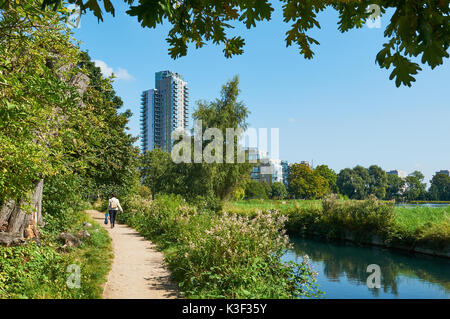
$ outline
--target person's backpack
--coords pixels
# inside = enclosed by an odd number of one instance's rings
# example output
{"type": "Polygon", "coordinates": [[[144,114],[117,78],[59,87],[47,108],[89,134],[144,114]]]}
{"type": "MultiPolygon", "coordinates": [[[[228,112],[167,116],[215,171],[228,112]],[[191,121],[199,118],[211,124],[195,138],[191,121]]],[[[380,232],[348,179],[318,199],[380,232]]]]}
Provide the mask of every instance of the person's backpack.
{"type": "Polygon", "coordinates": [[[118,207],[118,200],[114,198],[113,197],[110,201],[110,209],[117,209],[118,207]]]}

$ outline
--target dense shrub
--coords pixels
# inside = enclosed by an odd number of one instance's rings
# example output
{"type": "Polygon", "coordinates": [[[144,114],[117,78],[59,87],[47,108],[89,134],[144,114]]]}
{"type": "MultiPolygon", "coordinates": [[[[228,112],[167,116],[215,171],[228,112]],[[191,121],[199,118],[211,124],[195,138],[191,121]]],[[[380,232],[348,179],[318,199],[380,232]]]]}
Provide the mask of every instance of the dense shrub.
{"type": "Polygon", "coordinates": [[[0,247],[0,298],[100,298],[102,293],[102,285],[106,279],[111,259],[110,239],[107,233],[101,226],[89,219],[82,211],[90,206],[84,197],[85,191],[83,179],[77,175],[69,174],[49,177],[45,179],[43,193],[42,212],[45,225],[41,230],[41,244],[37,245],[31,242],[23,246],[13,247],[0,247]],[[75,233],[82,229],[87,229],[91,236],[83,241],[82,246],[64,253],[57,250],[63,243],[56,238],[61,231],[75,233]],[[80,265],[81,272],[81,288],[69,289],[66,283],[68,277],[67,266],[72,264],[80,265]],[[87,228],[82,225],[84,221],[88,221],[93,225],[87,228]]]}
{"type": "Polygon", "coordinates": [[[280,259],[289,243],[288,237],[279,234],[285,222],[285,218],[274,211],[260,214],[253,218],[224,214],[213,219],[213,223],[208,228],[198,224],[196,231],[185,235],[182,239],[185,244],[180,247],[179,253],[171,258],[172,263],[178,266],[174,273],[181,279],[181,285],[189,295],[205,298],[221,297],[226,298],[291,298],[297,296],[311,296],[315,293],[303,288],[303,283],[313,290],[310,280],[316,276],[307,265],[283,264],[280,259]],[[298,271],[307,279],[300,280],[294,279],[298,271]]]}
{"type": "Polygon", "coordinates": [[[322,202],[323,208],[323,216],[322,218],[324,223],[352,231],[363,233],[387,233],[393,222],[394,212],[394,202],[389,202],[377,200],[375,196],[371,195],[367,200],[359,201],[339,201],[335,195],[327,196],[322,202]]]}
{"type": "Polygon", "coordinates": [[[87,198],[82,198],[83,188],[82,178],[76,175],[68,174],[49,177],[45,180],[43,190],[42,211],[45,227],[43,230],[45,234],[57,234],[62,231],[65,231],[73,225],[79,217],[76,213],[81,210],[86,209],[90,204],[86,202],[87,198]]]}
{"type": "Polygon", "coordinates": [[[65,273],[66,267],[71,261],[66,260],[51,247],[40,247],[35,244],[32,244],[20,247],[4,247],[0,248],[1,257],[0,260],[0,298],[30,298],[37,297],[34,292],[37,286],[48,288],[42,292],[41,298],[49,297],[58,294],[62,296],[67,295],[65,282],[66,278],[60,275],[65,273]]]}
{"type": "Polygon", "coordinates": [[[151,202],[137,196],[124,201],[125,214],[119,214],[119,220],[129,224],[158,243],[160,247],[166,251],[166,258],[175,278],[186,296],[192,298],[285,298],[317,296],[319,293],[314,283],[316,274],[309,266],[306,258],[302,264],[289,263],[285,264],[279,259],[289,245],[282,227],[287,219],[274,210],[258,214],[254,217],[230,215],[225,213],[217,214],[211,211],[204,211],[187,204],[181,197],[164,195],[151,202]]]}
{"type": "Polygon", "coordinates": [[[280,200],[284,199],[288,197],[288,193],[284,184],[280,182],[276,182],[272,184],[271,189],[271,198],[276,199],[280,199],[280,200]]]}
{"type": "Polygon", "coordinates": [[[255,198],[262,199],[267,199],[268,197],[266,191],[266,190],[263,184],[257,181],[253,180],[250,180],[246,183],[245,188],[245,198],[248,199],[257,199],[255,198]]]}
{"type": "Polygon", "coordinates": [[[92,236],[84,240],[80,247],[65,253],[59,252],[56,248],[61,244],[56,241],[48,242],[38,245],[32,242],[24,246],[10,247],[0,247],[0,299],[9,298],[32,299],[49,298],[53,299],[90,298],[100,298],[102,293],[102,285],[106,279],[112,257],[109,237],[106,231],[99,225],[90,220],[82,212],[73,212],[72,217],[74,221],[70,230],[74,232],[83,228],[83,221],[90,221],[92,226],[86,229],[92,236]],[[71,273],[67,271],[67,267],[72,264],[79,265],[81,277],[81,288],[68,288],[66,281],[71,273]]]}

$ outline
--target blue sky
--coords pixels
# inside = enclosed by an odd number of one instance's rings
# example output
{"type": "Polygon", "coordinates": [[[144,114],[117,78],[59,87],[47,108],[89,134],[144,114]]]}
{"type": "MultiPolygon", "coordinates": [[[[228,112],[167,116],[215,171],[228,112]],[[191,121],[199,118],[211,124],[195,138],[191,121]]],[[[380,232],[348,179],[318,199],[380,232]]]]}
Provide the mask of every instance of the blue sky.
{"type": "Polygon", "coordinates": [[[280,128],[280,158],[291,162],[314,161],[314,165],[327,164],[336,171],[359,164],[367,167],[372,164],[380,165],[385,170],[400,169],[410,173],[416,169],[421,170],[429,181],[436,170],[450,169],[450,110],[449,91],[450,67],[447,59],[444,65],[432,70],[425,65],[412,87],[397,87],[388,79],[390,72],[375,65],[375,57],[384,42],[383,31],[388,22],[387,16],[381,18],[381,28],[364,28],[341,34],[337,29],[337,14],[330,9],[318,16],[322,28],[311,33],[321,44],[314,47],[315,55],[312,60],[303,59],[296,47],[286,48],[284,38],[289,26],[282,21],[281,7],[277,4],[271,21],[259,23],[256,28],[248,30],[240,26],[235,29],[236,34],[242,34],[246,41],[243,55],[227,59],[223,56],[222,47],[210,44],[199,50],[191,48],[186,56],[173,61],[168,54],[168,45],[165,40],[169,28],[168,24],[152,29],[143,29],[134,17],[126,15],[124,5],[116,1],[116,17],[106,15],[100,24],[91,13],[81,16],[81,28],[74,30],[74,36],[82,42],[81,49],[88,50],[92,59],[101,61],[119,76],[113,85],[124,102],[124,109],[131,109],[134,114],[129,126],[133,135],[139,135],[139,107],[141,91],[154,87],[154,72],[168,70],[183,74],[190,90],[190,112],[196,107],[195,101],[202,99],[211,100],[217,98],[222,84],[237,74],[240,78],[241,99],[250,110],[249,125],[256,128],[280,128]]]}

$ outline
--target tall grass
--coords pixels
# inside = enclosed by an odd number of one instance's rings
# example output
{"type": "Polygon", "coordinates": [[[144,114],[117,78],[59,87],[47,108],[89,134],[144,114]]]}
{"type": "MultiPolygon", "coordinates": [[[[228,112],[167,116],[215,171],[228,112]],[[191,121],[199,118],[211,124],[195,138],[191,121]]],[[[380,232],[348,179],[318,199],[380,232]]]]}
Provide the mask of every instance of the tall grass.
{"type": "Polygon", "coordinates": [[[393,241],[413,243],[440,249],[450,244],[450,206],[448,207],[416,207],[412,208],[400,207],[396,207],[395,212],[393,231],[390,237],[393,241]]]}
{"type": "Polygon", "coordinates": [[[450,244],[450,207],[395,207],[393,202],[387,201],[382,201],[372,198],[360,201],[354,200],[339,200],[332,197],[328,197],[323,200],[311,201],[250,201],[228,202],[225,206],[229,211],[242,215],[254,215],[256,211],[270,207],[277,207],[281,213],[289,217],[286,227],[291,235],[308,234],[314,234],[322,237],[338,239],[345,238],[349,231],[358,239],[364,240],[373,235],[378,235],[388,244],[406,245],[412,247],[419,245],[436,249],[443,249],[450,244]]]}
{"type": "Polygon", "coordinates": [[[247,200],[243,200],[231,202],[225,202],[222,210],[232,212],[239,214],[253,214],[259,211],[264,210],[277,210],[282,212],[288,209],[302,208],[303,207],[309,208],[320,207],[322,202],[315,200],[274,200],[252,199],[247,200]]]}

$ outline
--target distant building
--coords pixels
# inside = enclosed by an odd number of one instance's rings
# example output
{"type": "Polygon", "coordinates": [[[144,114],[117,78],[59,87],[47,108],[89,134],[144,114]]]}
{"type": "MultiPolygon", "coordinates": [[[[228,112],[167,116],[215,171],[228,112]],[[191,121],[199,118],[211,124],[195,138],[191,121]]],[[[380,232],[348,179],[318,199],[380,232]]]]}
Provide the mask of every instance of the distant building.
{"type": "Polygon", "coordinates": [[[405,171],[399,170],[392,170],[386,173],[389,175],[395,175],[402,178],[403,179],[407,177],[407,173],[405,171]]]}
{"type": "Polygon", "coordinates": [[[280,160],[276,159],[272,159],[268,157],[268,153],[262,151],[255,147],[248,147],[243,149],[248,150],[249,156],[249,161],[258,161],[259,163],[254,166],[250,174],[251,178],[258,181],[262,182],[264,181],[270,185],[275,182],[283,182],[283,168],[280,160]]]}
{"type": "Polygon", "coordinates": [[[188,129],[188,89],[187,84],[180,74],[169,71],[160,71],[155,74],[155,89],[145,90],[141,96],[141,151],[143,152],[157,148],[170,152],[172,148],[171,133],[178,128],[188,129]]]}
{"type": "Polygon", "coordinates": [[[449,176],[450,176],[450,170],[441,170],[435,173],[437,174],[435,175],[439,174],[443,174],[449,176]]]}
{"type": "Polygon", "coordinates": [[[289,163],[286,161],[281,161],[282,170],[283,178],[283,184],[284,184],[287,189],[289,185],[288,177],[289,179],[289,163]]]}
{"type": "Polygon", "coordinates": [[[247,151],[248,151],[249,157],[249,161],[260,161],[265,158],[268,158],[268,153],[260,150],[256,147],[245,147],[244,150],[247,151]]]}

